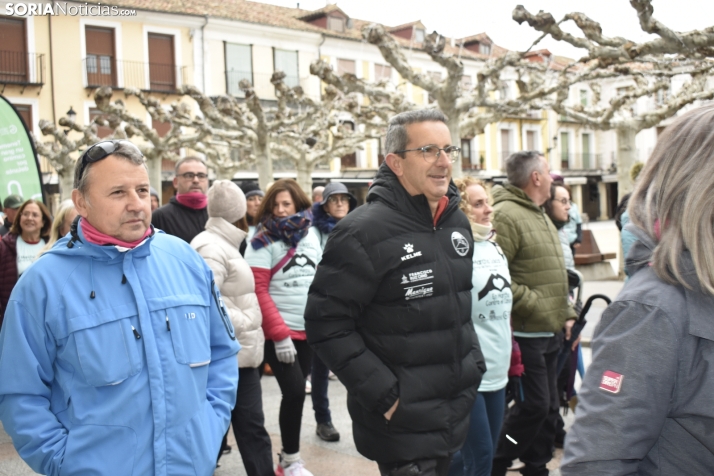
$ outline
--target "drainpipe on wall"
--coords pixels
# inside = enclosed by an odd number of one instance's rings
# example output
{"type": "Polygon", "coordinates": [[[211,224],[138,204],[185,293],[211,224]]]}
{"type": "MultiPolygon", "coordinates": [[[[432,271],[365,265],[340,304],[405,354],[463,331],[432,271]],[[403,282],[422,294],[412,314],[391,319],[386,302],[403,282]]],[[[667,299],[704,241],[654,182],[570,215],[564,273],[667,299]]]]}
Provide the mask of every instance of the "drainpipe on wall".
{"type": "MultiPolygon", "coordinates": [[[[324,43],[326,39],[326,38],[324,34],[321,34],[321,41],[318,46],[318,60],[321,60],[321,47],[324,43]]],[[[318,89],[320,95],[320,99],[322,99],[322,89],[320,86],[318,89]]]]}
{"type": "Polygon", "coordinates": [[[201,46],[202,64],[203,72],[202,70],[203,92],[205,94],[207,94],[206,73],[206,63],[205,40],[205,28],[208,22],[208,15],[205,15],[205,21],[201,29],[201,46]]]}
{"type": "MultiPolygon", "coordinates": [[[[56,125],[55,91],[54,75],[53,66],[53,58],[52,35],[52,19],[53,15],[48,15],[49,29],[49,61],[51,82],[50,89],[51,93],[52,113],[52,120],[56,125]]],[[[55,0],[52,0],[52,8],[55,12],[55,0]]]]}

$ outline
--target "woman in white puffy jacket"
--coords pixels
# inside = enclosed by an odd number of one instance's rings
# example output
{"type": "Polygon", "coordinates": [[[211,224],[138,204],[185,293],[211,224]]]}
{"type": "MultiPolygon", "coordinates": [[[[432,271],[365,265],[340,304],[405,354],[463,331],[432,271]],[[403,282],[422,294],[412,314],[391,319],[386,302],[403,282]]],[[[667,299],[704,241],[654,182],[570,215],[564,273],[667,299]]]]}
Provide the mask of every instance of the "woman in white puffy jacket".
{"type": "Polygon", "coordinates": [[[246,211],[246,197],[236,184],[227,180],[217,180],[208,191],[208,219],[205,230],[192,240],[191,245],[204,259],[213,272],[216,285],[220,291],[241,348],[238,355],[239,375],[237,402],[231,417],[234,435],[248,476],[274,476],[270,438],[264,426],[264,416],[262,406],[262,395],[258,367],[263,362],[264,340],[261,311],[256,294],[253,273],[238,249],[247,236],[247,224],[244,218],[246,211]]]}

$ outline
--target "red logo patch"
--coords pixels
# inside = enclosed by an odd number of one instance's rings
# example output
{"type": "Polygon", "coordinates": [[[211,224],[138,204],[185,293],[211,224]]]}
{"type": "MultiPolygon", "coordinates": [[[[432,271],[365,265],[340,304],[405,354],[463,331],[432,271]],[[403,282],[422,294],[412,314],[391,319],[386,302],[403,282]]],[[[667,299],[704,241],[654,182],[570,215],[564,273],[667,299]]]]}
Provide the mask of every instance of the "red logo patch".
{"type": "Polygon", "coordinates": [[[600,389],[604,390],[611,393],[617,394],[621,389],[622,383],[625,377],[622,375],[608,370],[604,372],[601,381],[600,385],[600,389]]]}

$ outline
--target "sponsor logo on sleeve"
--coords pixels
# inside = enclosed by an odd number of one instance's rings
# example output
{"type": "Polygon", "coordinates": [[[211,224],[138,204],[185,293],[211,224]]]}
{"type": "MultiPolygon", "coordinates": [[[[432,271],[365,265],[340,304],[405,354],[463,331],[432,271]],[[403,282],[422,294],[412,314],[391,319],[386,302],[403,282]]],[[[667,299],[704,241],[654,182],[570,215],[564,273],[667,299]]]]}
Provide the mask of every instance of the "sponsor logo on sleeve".
{"type": "Polygon", "coordinates": [[[457,254],[463,257],[467,255],[470,249],[470,245],[468,241],[460,232],[454,231],[451,236],[452,244],[457,254]]]}
{"type": "Polygon", "coordinates": [[[612,393],[616,394],[620,392],[624,378],[624,375],[612,371],[606,370],[603,374],[600,385],[600,389],[612,393]]]}

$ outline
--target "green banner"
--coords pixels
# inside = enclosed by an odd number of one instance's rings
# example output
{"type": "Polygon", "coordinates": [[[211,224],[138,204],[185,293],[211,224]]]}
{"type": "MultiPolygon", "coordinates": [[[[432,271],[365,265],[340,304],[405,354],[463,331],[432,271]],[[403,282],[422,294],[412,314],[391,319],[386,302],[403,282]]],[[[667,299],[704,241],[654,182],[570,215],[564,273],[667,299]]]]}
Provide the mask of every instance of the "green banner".
{"type": "Polygon", "coordinates": [[[43,191],[36,152],[28,131],[28,127],[12,105],[7,99],[0,95],[0,197],[3,199],[11,194],[18,194],[26,200],[31,198],[43,201],[43,191]]]}

